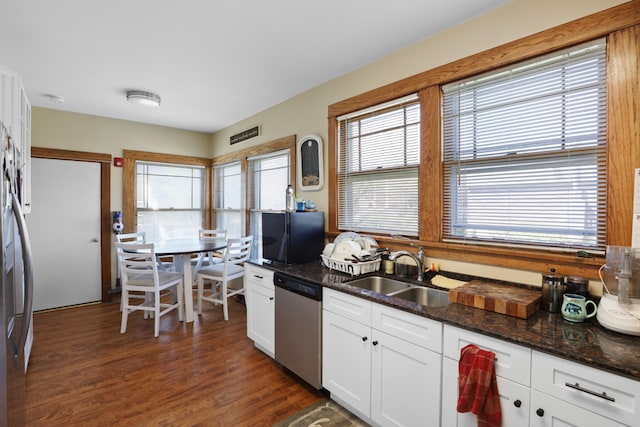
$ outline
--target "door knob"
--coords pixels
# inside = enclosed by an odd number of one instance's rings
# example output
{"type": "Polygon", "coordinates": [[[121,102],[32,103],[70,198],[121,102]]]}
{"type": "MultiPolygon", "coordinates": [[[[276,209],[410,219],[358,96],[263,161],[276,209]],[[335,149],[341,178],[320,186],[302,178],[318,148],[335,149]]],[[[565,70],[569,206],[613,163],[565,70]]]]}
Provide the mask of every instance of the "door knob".
{"type": "Polygon", "coordinates": [[[522,403],[519,399],[514,401],[514,405],[515,407],[520,408],[522,404],[522,403]]]}
{"type": "Polygon", "coordinates": [[[99,242],[99,238],[95,237],[92,239],[92,242],[97,243],[99,242]]]}

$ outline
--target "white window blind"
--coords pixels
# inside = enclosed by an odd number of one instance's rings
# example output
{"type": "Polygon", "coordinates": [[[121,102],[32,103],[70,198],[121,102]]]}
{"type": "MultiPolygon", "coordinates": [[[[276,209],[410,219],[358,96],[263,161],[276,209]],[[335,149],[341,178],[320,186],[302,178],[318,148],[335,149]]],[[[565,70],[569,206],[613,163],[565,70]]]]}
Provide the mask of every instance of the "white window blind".
{"type": "Polygon", "coordinates": [[[145,231],[148,241],[154,241],[197,236],[198,230],[202,227],[203,219],[204,167],[136,161],[137,231],[145,231]]]}
{"type": "Polygon", "coordinates": [[[391,233],[418,236],[418,168],[420,161],[420,106],[416,94],[389,103],[338,118],[339,131],[338,188],[338,229],[348,230],[391,233]]]}
{"type": "Polygon", "coordinates": [[[216,228],[227,230],[227,237],[234,238],[242,237],[244,228],[243,213],[243,195],[241,165],[240,161],[219,165],[214,167],[214,183],[215,187],[214,196],[214,206],[216,218],[216,228]]]}
{"type": "Polygon", "coordinates": [[[287,186],[290,182],[290,150],[282,150],[275,152],[248,158],[248,170],[250,222],[250,232],[254,237],[252,249],[252,259],[262,258],[262,212],[270,210],[286,210],[285,193],[287,186]]]}
{"type": "Polygon", "coordinates": [[[530,245],[568,249],[583,248],[594,250],[604,250],[606,234],[606,142],[607,138],[606,47],[605,39],[588,43],[443,87],[443,153],[445,188],[444,195],[444,236],[446,240],[530,245]]]}

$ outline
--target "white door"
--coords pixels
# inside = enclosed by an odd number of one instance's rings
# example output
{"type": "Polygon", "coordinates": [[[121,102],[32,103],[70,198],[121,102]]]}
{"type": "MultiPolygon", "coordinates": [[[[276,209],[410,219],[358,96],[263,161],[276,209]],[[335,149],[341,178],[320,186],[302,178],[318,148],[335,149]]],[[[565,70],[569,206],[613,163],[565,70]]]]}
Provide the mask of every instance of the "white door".
{"type": "Polygon", "coordinates": [[[32,212],[26,217],[32,245],[34,272],[34,310],[40,310],[97,301],[101,300],[100,190],[100,163],[88,162],[32,158],[32,212]]]}

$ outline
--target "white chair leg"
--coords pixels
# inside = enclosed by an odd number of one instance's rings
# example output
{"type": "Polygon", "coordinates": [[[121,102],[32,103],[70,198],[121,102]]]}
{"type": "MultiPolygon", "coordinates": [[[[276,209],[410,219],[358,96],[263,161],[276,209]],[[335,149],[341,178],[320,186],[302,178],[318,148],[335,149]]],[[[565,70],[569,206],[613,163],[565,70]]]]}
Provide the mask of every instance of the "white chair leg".
{"type": "Polygon", "coordinates": [[[121,328],[120,333],[122,334],[126,332],[127,323],[128,309],[127,307],[128,303],[128,293],[125,291],[122,292],[121,301],[121,309],[122,313],[121,328]]]}
{"type": "Polygon", "coordinates": [[[155,312],[154,321],[154,337],[158,337],[159,335],[160,312],[160,295],[159,291],[155,291],[155,295],[154,314],[155,312]]]}
{"type": "Polygon", "coordinates": [[[198,277],[197,282],[197,311],[200,316],[202,313],[202,300],[203,296],[204,280],[202,277],[198,277]]]}
{"type": "Polygon", "coordinates": [[[220,288],[221,287],[220,295],[222,302],[223,306],[224,320],[228,321],[228,313],[227,292],[227,281],[226,279],[221,282],[220,288]]]}

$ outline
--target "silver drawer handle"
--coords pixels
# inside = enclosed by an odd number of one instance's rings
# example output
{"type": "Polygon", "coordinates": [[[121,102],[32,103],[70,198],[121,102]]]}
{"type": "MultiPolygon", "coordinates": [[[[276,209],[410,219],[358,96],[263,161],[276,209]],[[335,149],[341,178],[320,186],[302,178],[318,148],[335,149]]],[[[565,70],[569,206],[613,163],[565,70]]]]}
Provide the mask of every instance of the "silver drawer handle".
{"type": "Polygon", "coordinates": [[[599,393],[594,391],[589,390],[579,386],[579,383],[571,384],[567,382],[565,385],[566,386],[573,389],[590,394],[591,395],[604,399],[608,401],[615,402],[615,398],[606,395],[606,392],[599,393]]]}

